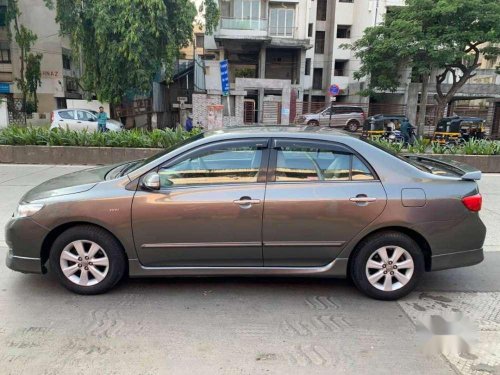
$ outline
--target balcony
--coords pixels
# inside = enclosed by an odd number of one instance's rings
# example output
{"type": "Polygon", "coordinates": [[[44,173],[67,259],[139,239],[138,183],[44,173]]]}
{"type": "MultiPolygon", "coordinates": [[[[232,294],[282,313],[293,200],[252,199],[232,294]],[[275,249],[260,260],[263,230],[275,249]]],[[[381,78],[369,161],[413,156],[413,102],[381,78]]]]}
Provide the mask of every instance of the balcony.
{"type": "Polygon", "coordinates": [[[229,39],[258,40],[263,40],[268,39],[267,35],[268,25],[268,20],[263,18],[239,18],[221,17],[219,25],[219,28],[215,34],[215,39],[229,39]]]}

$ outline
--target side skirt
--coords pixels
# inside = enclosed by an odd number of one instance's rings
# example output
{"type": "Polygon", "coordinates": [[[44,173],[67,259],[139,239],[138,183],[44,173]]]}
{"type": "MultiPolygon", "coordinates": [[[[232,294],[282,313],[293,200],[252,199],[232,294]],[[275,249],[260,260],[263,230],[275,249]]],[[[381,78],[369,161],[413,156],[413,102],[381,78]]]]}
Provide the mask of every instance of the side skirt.
{"type": "Polygon", "coordinates": [[[332,277],[344,278],[347,274],[347,270],[348,258],[338,258],[328,264],[320,267],[146,267],[141,264],[138,259],[129,259],[129,277],[151,277],[174,276],[285,276],[289,277],[293,276],[332,277]]]}

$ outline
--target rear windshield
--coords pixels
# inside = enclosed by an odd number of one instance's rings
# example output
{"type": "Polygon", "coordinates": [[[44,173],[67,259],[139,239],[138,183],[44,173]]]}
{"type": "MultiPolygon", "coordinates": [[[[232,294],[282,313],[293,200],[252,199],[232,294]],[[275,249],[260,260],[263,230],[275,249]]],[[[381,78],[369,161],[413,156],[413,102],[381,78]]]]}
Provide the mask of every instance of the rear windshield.
{"type": "Polygon", "coordinates": [[[430,160],[419,160],[418,156],[402,156],[396,153],[391,149],[380,144],[381,143],[374,142],[368,139],[362,139],[362,140],[387,153],[409,164],[422,171],[430,173],[436,175],[452,177],[458,177],[462,175],[461,171],[457,169],[450,166],[444,165],[438,162],[434,162],[430,160]]]}

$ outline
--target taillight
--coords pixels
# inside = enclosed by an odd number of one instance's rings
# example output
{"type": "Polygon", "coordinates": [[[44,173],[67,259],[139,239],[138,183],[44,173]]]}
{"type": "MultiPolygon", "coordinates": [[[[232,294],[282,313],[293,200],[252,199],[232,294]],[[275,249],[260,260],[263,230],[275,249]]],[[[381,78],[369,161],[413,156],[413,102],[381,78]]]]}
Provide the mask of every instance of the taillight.
{"type": "Polygon", "coordinates": [[[482,204],[482,198],[481,194],[478,193],[478,194],[470,196],[467,196],[463,198],[462,199],[463,204],[465,205],[467,209],[473,212],[477,212],[481,210],[482,204]]]}
{"type": "Polygon", "coordinates": [[[55,115],[53,110],[51,113],[51,120],[50,118],[51,124],[54,120],[54,117],[55,115]]]}

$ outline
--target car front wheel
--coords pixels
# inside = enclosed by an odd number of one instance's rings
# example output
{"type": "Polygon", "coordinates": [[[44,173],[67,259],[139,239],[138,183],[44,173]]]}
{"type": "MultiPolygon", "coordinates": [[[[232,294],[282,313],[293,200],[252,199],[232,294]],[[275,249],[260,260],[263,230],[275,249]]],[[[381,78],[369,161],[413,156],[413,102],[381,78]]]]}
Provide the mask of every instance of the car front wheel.
{"type": "Polygon", "coordinates": [[[356,120],[352,120],[348,122],[347,126],[347,130],[351,132],[356,132],[358,129],[360,125],[359,122],[355,121],[356,120]]]}
{"type": "Polygon", "coordinates": [[[354,256],[351,267],[351,276],[354,283],[360,291],[373,298],[383,300],[396,300],[408,294],[415,288],[425,269],[423,254],[417,243],[411,238],[403,233],[390,231],[379,233],[364,240],[360,244],[354,256]]]}
{"type": "Polygon", "coordinates": [[[106,292],[116,285],[124,275],[126,268],[125,256],[120,244],[114,237],[102,228],[91,226],[76,226],[65,231],[55,240],[50,253],[50,267],[56,274],[61,284],[71,291],[80,294],[98,294],[106,292]]]}

